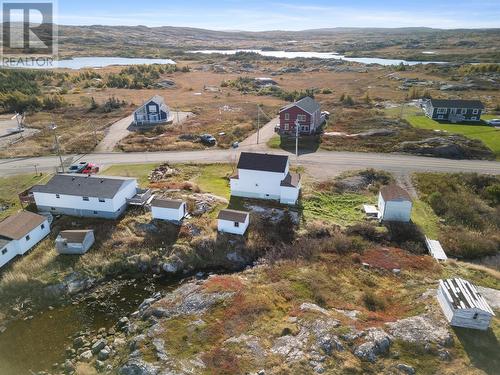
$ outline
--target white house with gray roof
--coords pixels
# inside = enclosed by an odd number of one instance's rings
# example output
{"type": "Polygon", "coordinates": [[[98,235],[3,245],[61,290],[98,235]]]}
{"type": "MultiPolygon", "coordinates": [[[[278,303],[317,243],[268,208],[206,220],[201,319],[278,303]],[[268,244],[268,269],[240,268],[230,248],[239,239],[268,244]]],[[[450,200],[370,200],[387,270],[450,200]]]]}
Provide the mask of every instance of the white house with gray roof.
{"type": "Polygon", "coordinates": [[[483,330],[487,330],[490,324],[492,319],[495,314],[482,295],[478,291],[475,286],[468,281],[460,278],[454,278],[452,279],[440,280],[437,295],[438,300],[444,314],[449,323],[453,326],[483,330]]]}
{"type": "Polygon", "coordinates": [[[47,217],[26,211],[23,211],[12,215],[0,222],[0,267],[2,267],[18,255],[23,255],[37,244],[50,233],[50,225],[47,217]]]}
{"type": "Polygon", "coordinates": [[[43,185],[36,185],[32,187],[31,192],[37,207],[40,212],[49,212],[55,214],[62,214],[81,217],[94,217],[114,219],[123,214],[130,200],[137,196],[138,192],[138,187],[137,180],[132,178],[101,176],[92,176],[69,174],[58,174],[51,178],[47,184],[43,185]]]}
{"type": "Polygon", "coordinates": [[[296,204],[300,192],[301,184],[300,175],[289,171],[289,156],[256,153],[242,152],[237,167],[237,173],[230,178],[231,195],[241,197],[264,199],[277,200],[285,204],[296,204]]]}

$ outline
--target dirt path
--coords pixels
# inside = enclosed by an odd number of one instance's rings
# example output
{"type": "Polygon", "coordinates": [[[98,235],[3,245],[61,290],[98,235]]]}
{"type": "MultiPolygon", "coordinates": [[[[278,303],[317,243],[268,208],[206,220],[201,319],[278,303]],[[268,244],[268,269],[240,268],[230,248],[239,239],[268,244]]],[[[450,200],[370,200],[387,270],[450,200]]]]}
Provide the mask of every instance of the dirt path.
{"type": "MultiPolygon", "coordinates": [[[[105,138],[96,146],[94,152],[113,152],[116,146],[120,141],[131,133],[132,129],[133,115],[131,115],[118,121],[111,125],[107,131],[105,138]]],[[[174,125],[184,122],[187,118],[193,115],[191,112],[169,112],[169,120],[174,125]]]]}
{"type": "Polygon", "coordinates": [[[252,150],[267,150],[267,146],[266,143],[272,138],[275,133],[274,130],[275,126],[279,123],[279,119],[280,118],[276,117],[263,126],[261,128],[259,132],[258,143],[257,140],[257,132],[254,133],[240,143],[240,147],[245,149],[245,151],[252,150]]]}

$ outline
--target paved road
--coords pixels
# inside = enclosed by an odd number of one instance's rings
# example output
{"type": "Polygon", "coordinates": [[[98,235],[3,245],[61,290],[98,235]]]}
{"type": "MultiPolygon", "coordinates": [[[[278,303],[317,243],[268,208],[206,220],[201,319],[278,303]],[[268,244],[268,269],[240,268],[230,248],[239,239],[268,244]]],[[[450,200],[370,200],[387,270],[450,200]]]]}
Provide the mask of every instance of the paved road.
{"type": "MultiPolygon", "coordinates": [[[[489,174],[500,174],[500,162],[471,160],[453,160],[405,155],[389,154],[338,152],[319,151],[315,153],[300,155],[298,160],[294,155],[290,155],[292,164],[304,166],[310,176],[318,178],[331,177],[343,171],[356,169],[371,168],[383,169],[393,173],[404,175],[413,172],[425,171],[448,172],[475,172],[489,174]]],[[[241,151],[246,151],[245,146],[235,150],[213,150],[169,152],[119,153],[96,153],[89,155],[67,155],[63,158],[68,162],[77,160],[81,158],[105,166],[113,164],[132,164],[166,162],[176,163],[185,162],[210,163],[217,162],[228,162],[236,160],[241,151]]],[[[53,172],[59,162],[58,157],[45,157],[18,159],[0,159],[0,176],[4,176],[25,173],[33,173],[35,163],[39,170],[53,172]]],[[[282,150],[266,151],[275,154],[288,154],[282,150]]]]}
{"type": "MultiPolygon", "coordinates": [[[[131,127],[133,120],[133,115],[130,115],[116,122],[110,126],[107,130],[105,137],[95,148],[95,152],[112,152],[118,142],[127,136],[132,132],[131,127]]],[[[168,121],[170,121],[175,125],[184,122],[188,117],[193,114],[190,112],[174,112],[169,112],[169,117],[168,121]]]]}

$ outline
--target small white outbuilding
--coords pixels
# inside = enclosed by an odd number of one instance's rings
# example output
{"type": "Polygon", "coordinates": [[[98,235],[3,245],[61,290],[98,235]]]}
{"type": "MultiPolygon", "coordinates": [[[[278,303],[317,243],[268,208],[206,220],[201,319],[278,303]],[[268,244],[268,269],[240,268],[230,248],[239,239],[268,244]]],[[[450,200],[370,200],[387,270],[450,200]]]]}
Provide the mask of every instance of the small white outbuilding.
{"type": "Polygon", "coordinates": [[[437,298],[445,316],[449,323],[453,326],[483,330],[487,330],[493,317],[495,314],[482,295],[477,290],[475,286],[466,280],[459,278],[440,280],[438,289],[437,298]]]}
{"type": "Polygon", "coordinates": [[[396,184],[391,184],[382,188],[379,193],[378,205],[379,215],[378,217],[380,221],[390,221],[409,222],[411,218],[412,208],[412,200],[408,192],[396,184]]]}
{"type": "Polygon", "coordinates": [[[61,231],[55,241],[56,245],[56,249],[59,254],[80,255],[86,253],[94,243],[95,239],[93,230],[64,230],[66,231],[61,231]]]}
{"type": "Polygon", "coordinates": [[[7,218],[0,223],[0,268],[18,255],[23,255],[50,233],[50,225],[47,217],[26,211],[22,211],[7,218]]]}
{"type": "Polygon", "coordinates": [[[246,231],[248,227],[249,223],[249,212],[226,209],[219,211],[218,220],[218,232],[237,234],[238,235],[243,235],[246,231]]]}
{"type": "Polygon", "coordinates": [[[152,215],[153,219],[167,220],[168,221],[179,222],[188,214],[186,202],[179,200],[163,198],[155,198],[151,202],[151,207],[152,215]]]}

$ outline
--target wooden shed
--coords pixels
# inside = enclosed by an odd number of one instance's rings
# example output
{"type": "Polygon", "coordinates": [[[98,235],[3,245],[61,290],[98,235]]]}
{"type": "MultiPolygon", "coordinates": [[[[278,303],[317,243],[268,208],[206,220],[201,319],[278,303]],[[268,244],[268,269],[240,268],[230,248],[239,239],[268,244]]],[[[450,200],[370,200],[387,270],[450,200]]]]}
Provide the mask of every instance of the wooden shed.
{"type": "Polygon", "coordinates": [[[440,305],[446,318],[452,326],[477,329],[482,330],[487,330],[493,317],[495,314],[482,295],[477,290],[475,286],[468,281],[460,278],[454,278],[452,279],[440,280],[438,290],[437,297],[440,305]]]}
{"type": "Polygon", "coordinates": [[[61,231],[56,239],[56,249],[59,254],[79,255],[84,254],[88,251],[93,244],[95,240],[94,234],[93,230],[64,230],[66,231],[61,231]]]}
{"type": "Polygon", "coordinates": [[[186,202],[179,200],[163,198],[155,198],[151,202],[151,207],[152,215],[153,219],[167,220],[168,221],[179,222],[188,214],[186,202]]]}
{"type": "Polygon", "coordinates": [[[380,190],[378,202],[379,218],[380,221],[391,221],[408,222],[411,220],[412,204],[412,200],[408,192],[396,184],[390,184],[392,185],[385,186],[380,190]]]}
{"type": "Polygon", "coordinates": [[[218,220],[218,231],[228,233],[243,235],[248,227],[249,223],[249,212],[226,209],[219,211],[218,220]]]}

